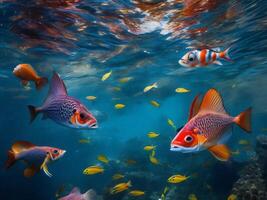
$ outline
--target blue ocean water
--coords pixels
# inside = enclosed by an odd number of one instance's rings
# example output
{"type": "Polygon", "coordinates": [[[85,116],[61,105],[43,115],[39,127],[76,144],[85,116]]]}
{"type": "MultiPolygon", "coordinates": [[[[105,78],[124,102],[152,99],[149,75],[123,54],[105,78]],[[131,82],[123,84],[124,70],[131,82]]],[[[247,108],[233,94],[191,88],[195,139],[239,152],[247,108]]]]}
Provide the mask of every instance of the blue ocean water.
{"type": "Polygon", "coordinates": [[[58,161],[48,166],[54,177],[50,178],[41,172],[29,179],[23,177],[24,163],[19,162],[7,170],[1,167],[0,199],[13,200],[48,200],[57,199],[56,194],[62,196],[67,195],[74,186],[79,187],[83,193],[92,188],[106,200],[134,199],[159,200],[166,185],[169,189],[168,200],[187,199],[190,194],[195,194],[198,199],[225,200],[232,192],[233,185],[240,176],[239,171],[245,164],[254,162],[256,137],[261,134],[266,134],[267,91],[265,87],[266,83],[267,17],[266,12],[267,2],[263,0],[241,1],[202,0],[196,1],[152,1],[139,0],[131,1],[45,0],[1,0],[0,5],[0,84],[1,108],[0,125],[1,141],[0,162],[4,164],[7,158],[7,152],[15,141],[24,140],[40,146],[52,146],[64,149],[68,152],[58,161]],[[206,151],[189,154],[170,151],[170,143],[177,131],[167,123],[168,118],[172,120],[177,128],[182,126],[187,122],[190,105],[195,96],[200,93],[204,94],[209,88],[216,88],[222,95],[226,109],[234,117],[251,105],[252,109],[252,134],[247,134],[237,126],[233,127],[232,136],[228,143],[231,150],[241,152],[233,156],[229,162],[219,162],[206,151]],[[65,83],[69,94],[84,103],[97,118],[99,128],[94,130],[85,130],[73,129],[59,125],[51,120],[43,120],[39,116],[31,125],[27,105],[41,105],[48,92],[48,85],[37,91],[33,83],[25,89],[12,73],[14,67],[21,63],[30,63],[38,73],[51,79],[53,71],[58,72],[65,83]],[[218,48],[225,49],[231,46],[230,55],[234,62],[224,61],[222,66],[212,65],[190,69],[179,65],[178,60],[191,49],[218,48]],[[112,196],[108,191],[118,183],[132,181],[132,187],[127,191],[112,196]],[[105,169],[104,173],[89,176],[82,174],[85,167],[98,164],[105,169]],[[148,153],[142,149],[147,145],[156,145],[156,157],[161,164],[156,165],[150,162],[148,153]],[[177,184],[169,184],[166,179],[175,174],[190,176],[187,181],[177,184]],[[135,189],[145,191],[145,195],[140,197],[130,197],[128,192],[135,189]],[[102,153],[110,160],[109,164],[100,163],[96,157],[102,153]],[[158,82],[158,88],[143,93],[144,87],[158,82]],[[153,139],[146,137],[149,131],[160,133],[159,137],[153,139]],[[125,175],[123,179],[115,181],[111,177],[119,172],[125,175]],[[101,77],[112,69],[112,75],[105,81],[101,81],[101,77]],[[189,93],[176,93],[175,88],[187,88],[189,93]],[[121,83],[117,80],[127,77],[132,79],[125,83],[121,83]],[[157,108],[151,105],[150,100],[156,101],[161,105],[157,108]],[[122,109],[115,109],[114,105],[120,103],[126,106],[122,109]],[[98,97],[93,102],[85,98],[90,95],[98,97]],[[241,139],[249,143],[249,147],[239,144],[241,139]],[[79,143],[80,139],[89,139],[89,144],[79,143]],[[126,162],[130,160],[135,160],[134,165],[126,162]]]}

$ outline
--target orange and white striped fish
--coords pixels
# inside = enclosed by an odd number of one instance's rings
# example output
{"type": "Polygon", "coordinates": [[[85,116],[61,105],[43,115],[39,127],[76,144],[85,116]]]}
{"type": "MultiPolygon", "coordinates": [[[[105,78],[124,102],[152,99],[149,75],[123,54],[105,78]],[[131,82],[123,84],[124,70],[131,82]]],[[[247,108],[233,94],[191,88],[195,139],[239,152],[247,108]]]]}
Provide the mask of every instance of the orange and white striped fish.
{"type": "Polygon", "coordinates": [[[222,65],[221,61],[219,60],[223,60],[232,61],[230,57],[229,56],[229,52],[230,48],[228,48],[224,51],[219,51],[207,49],[198,50],[194,50],[187,53],[179,60],[179,64],[186,67],[193,67],[206,66],[212,64],[222,65]]]}

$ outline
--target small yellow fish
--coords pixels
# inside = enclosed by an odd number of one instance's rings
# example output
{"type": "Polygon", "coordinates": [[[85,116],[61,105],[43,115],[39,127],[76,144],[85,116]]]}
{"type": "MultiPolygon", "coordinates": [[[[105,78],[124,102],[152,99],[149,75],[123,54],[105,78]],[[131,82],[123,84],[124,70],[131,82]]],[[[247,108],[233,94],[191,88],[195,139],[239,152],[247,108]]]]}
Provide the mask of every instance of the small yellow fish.
{"type": "Polygon", "coordinates": [[[149,158],[151,163],[156,165],[160,164],[159,163],[158,159],[153,156],[150,155],[149,158]]]}
{"type": "Polygon", "coordinates": [[[117,173],[118,174],[114,174],[112,177],[113,180],[116,180],[124,178],[125,176],[121,174],[117,173]]]}
{"type": "Polygon", "coordinates": [[[189,200],[197,200],[197,198],[195,194],[189,194],[188,199],[189,200]]]}
{"type": "Polygon", "coordinates": [[[121,78],[117,81],[120,83],[126,83],[133,79],[132,77],[123,77],[125,78],[121,78]]]}
{"type": "Polygon", "coordinates": [[[118,184],[117,185],[112,188],[111,187],[110,193],[112,194],[116,194],[124,191],[128,189],[129,189],[129,187],[133,186],[131,185],[131,181],[128,181],[129,182],[125,183],[126,182],[118,184]]]}
{"type": "Polygon", "coordinates": [[[84,144],[89,144],[90,143],[90,139],[81,139],[80,138],[79,143],[84,144]]]}
{"type": "Polygon", "coordinates": [[[151,156],[154,157],[155,157],[155,154],[156,152],[154,148],[151,153],[151,156]]]}
{"type": "Polygon", "coordinates": [[[188,179],[190,177],[188,177],[181,175],[174,175],[168,178],[168,180],[169,183],[179,183],[184,181],[188,179]]]}
{"type": "Polygon", "coordinates": [[[91,167],[87,167],[83,172],[83,174],[88,175],[92,175],[100,173],[103,173],[104,171],[104,169],[100,166],[89,166],[91,167]]]}
{"type": "Polygon", "coordinates": [[[114,107],[117,109],[122,109],[126,106],[123,104],[116,104],[114,107]]]}
{"type": "Polygon", "coordinates": [[[237,200],[237,195],[233,194],[232,194],[228,196],[227,200],[237,200]]]}
{"type": "Polygon", "coordinates": [[[100,162],[107,163],[105,164],[109,163],[109,161],[107,157],[104,155],[102,154],[98,156],[97,158],[100,162]]]}
{"type": "Polygon", "coordinates": [[[150,104],[155,107],[160,107],[160,104],[157,102],[153,100],[152,101],[151,99],[150,104]]]}
{"type": "Polygon", "coordinates": [[[175,92],[180,93],[186,93],[190,92],[190,90],[183,88],[176,88],[175,92]]]}
{"type": "Polygon", "coordinates": [[[177,130],[176,126],[175,126],[173,121],[170,119],[167,120],[168,125],[169,125],[175,129],[173,130],[177,130]]]}
{"type": "Polygon", "coordinates": [[[238,143],[241,145],[249,145],[251,143],[247,140],[241,139],[241,141],[240,139],[238,143]]]}
{"type": "Polygon", "coordinates": [[[121,91],[121,88],[119,87],[113,87],[113,89],[112,87],[113,91],[117,92],[121,91]]]}
{"type": "Polygon", "coordinates": [[[97,97],[95,96],[87,96],[86,99],[92,101],[96,100],[97,97]]]}
{"type": "Polygon", "coordinates": [[[156,146],[148,145],[144,147],[145,152],[146,151],[150,151],[156,148],[156,146]]]}
{"type": "Polygon", "coordinates": [[[151,85],[145,87],[143,91],[145,92],[143,93],[145,93],[154,88],[158,88],[158,85],[156,81],[155,83],[154,83],[151,85]]]}
{"type": "Polygon", "coordinates": [[[112,74],[112,70],[109,72],[104,74],[101,79],[103,81],[107,80],[111,75],[112,74]]]}
{"type": "Polygon", "coordinates": [[[131,190],[133,191],[129,192],[129,195],[132,196],[142,196],[146,193],[144,191],[138,190],[131,190]]]}
{"type": "Polygon", "coordinates": [[[160,200],[161,199],[162,200],[166,200],[166,195],[169,189],[167,186],[164,188],[163,194],[162,192],[160,200]]]}
{"type": "Polygon", "coordinates": [[[150,132],[146,135],[150,138],[155,138],[159,136],[161,134],[158,134],[154,132],[150,132]]]}
{"type": "Polygon", "coordinates": [[[164,189],[163,193],[166,194],[168,192],[169,188],[166,186],[164,189]]]}

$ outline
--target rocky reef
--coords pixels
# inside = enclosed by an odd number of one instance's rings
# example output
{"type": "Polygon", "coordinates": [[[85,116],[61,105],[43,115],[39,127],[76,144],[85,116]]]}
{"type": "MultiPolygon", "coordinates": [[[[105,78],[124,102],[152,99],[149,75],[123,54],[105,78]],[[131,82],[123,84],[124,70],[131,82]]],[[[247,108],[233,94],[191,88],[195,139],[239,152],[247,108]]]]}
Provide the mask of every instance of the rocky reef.
{"type": "Polygon", "coordinates": [[[251,162],[241,170],[240,174],[240,178],[236,181],[233,187],[232,192],[233,194],[237,195],[238,199],[239,200],[266,200],[267,198],[267,186],[266,182],[267,160],[267,136],[263,135],[257,136],[256,151],[257,155],[255,157],[252,162],[251,162]]]}

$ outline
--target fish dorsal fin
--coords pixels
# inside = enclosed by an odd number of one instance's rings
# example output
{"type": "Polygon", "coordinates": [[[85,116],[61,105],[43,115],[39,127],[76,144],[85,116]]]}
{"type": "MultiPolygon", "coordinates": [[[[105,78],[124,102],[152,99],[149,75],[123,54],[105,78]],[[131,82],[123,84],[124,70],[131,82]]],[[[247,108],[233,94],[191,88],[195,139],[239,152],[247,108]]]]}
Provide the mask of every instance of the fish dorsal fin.
{"type": "Polygon", "coordinates": [[[49,103],[50,99],[52,99],[58,96],[66,96],[67,94],[66,86],[65,85],[63,81],[55,71],[51,80],[51,81],[49,90],[48,95],[44,103],[45,104],[49,103]]]}
{"type": "Polygon", "coordinates": [[[194,117],[198,112],[200,107],[201,102],[200,95],[197,95],[194,99],[191,105],[190,110],[188,121],[194,117]]]}
{"type": "Polygon", "coordinates": [[[71,191],[70,193],[75,193],[76,194],[80,193],[80,189],[76,187],[74,187],[71,191]]]}
{"type": "Polygon", "coordinates": [[[56,72],[54,72],[51,82],[50,88],[49,91],[49,95],[57,96],[62,95],[67,95],[67,92],[66,87],[63,81],[56,72]]]}
{"type": "Polygon", "coordinates": [[[214,89],[211,89],[207,91],[203,99],[200,107],[199,112],[211,111],[213,112],[226,114],[223,103],[222,98],[218,91],[214,89]]]}
{"type": "Polygon", "coordinates": [[[15,153],[19,153],[33,147],[35,147],[35,145],[29,142],[25,141],[19,141],[17,142],[12,145],[12,151],[15,153]]]}

